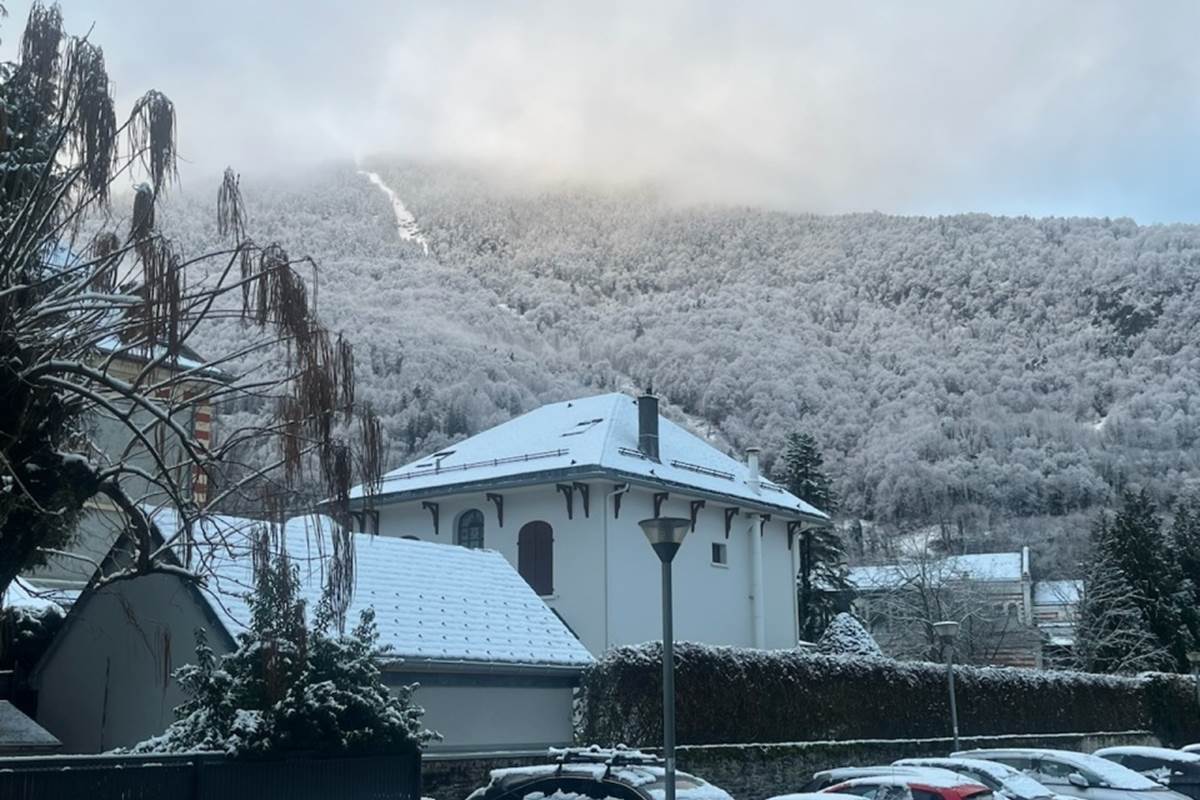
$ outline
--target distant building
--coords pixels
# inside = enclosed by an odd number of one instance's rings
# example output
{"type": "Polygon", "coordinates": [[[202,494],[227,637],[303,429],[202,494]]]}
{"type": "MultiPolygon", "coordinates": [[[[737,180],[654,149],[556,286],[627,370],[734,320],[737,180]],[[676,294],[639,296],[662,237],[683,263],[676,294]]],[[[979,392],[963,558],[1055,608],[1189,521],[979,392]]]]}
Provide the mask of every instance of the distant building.
{"type": "MultiPolygon", "coordinates": [[[[40,593],[76,594],[90,580],[95,564],[104,558],[121,532],[124,517],[107,498],[99,495],[89,501],[75,535],[67,548],[70,555],[51,556],[45,564],[30,569],[25,576],[29,584],[40,593]]],[[[209,403],[196,403],[191,400],[201,391],[211,391],[212,379],[229,380],[224,373],[207,365],[203,358],[184,345],[178,355],[164,359],[148,378],[151,383],[161,382],[167,376],[186,374],[205,381],[183,381],[156,399],[166,406],[173,406],[172,421],[190,432],[197,443],[206,446],[213,445],[213,406],[209,403]]],[[[159,469],[150,452],[136,441],[128,426],[105,411],[96,410],[87,421],[98,452],[107,455],[127,453],[127,463],[152,475],[159,469]]],[[[118,380],[133,381],[152,360],[164,356],[164,348],[128,347],[114,336],[100,342],[94,357],[112,360],[106,372],[118,380]]],[[[174,477],[196,503],[201,505],[208,499],[207,475],[184,464],[174,477]]],[[[187,459],[175,457],[167,446],[171,439],[153,425],[153,419],[146,411],[132,413],[131,423],[145,428],[158,447],[168,449],[164,454],[168,463],[182,463],[187,459]]],[[[163,495],[156,486],[131,475],[124,478],[130,496],[150,502],[163,495]]]]}
{"type": "Polygon", "coordinates": [[[847,602],[866,623],[885,650],[902,648],[913,635],[917,611],[927,614],[940,607],[948,616],[965,615],[974,637],[970,656],[978,663],[1008,666],[1039,667],[1048,663],[1047,654],[1073,646],[1074,620],[1081,585],[1080,581],[1033,581],[1028,546],[1019,552],[918,557],[896,564],[851,567],[847,577],[851,590],[847,602]]]}
{"type": "Polygon", "coordinates": [[[743,462],[734,459],[659,415],[657,398],[607,394],[546,405],[388,473],[377,495],[367,501],[360,486],[352,494],[358,529],[391,536],[498,550],[596,656],[614,646],[660,639],[660,565],[637,523],[642,519],[661,516],[690,518],[693,528],[675,560],[675,632],[679,640],[762,648],[794,648],[798,640],[795,580],[799,559],[792,542],[803,527],[829,524],[827,516],[759,475],[757,450],[743,462]]]}
{"type": "MultiPolygon", "coordinates": [[[[421,683],[414,700],[426,709],[425,724],[445,737],[431,748],[449,750],[542,748],[572,742],[572,697],[579,673],[593,658],[498,553],[396,538],[356,536],[356,589],[346,622],[352,626],[362,609],[373,607],[382,645],[391,648],[384,678],[395,685],[421,683]]],[[[133,744],[160,733],[174,720],[173,709],[185,698],[171,673],[195,659],[195,629],[203,627],[216,654],[231,652],[249,617],[245,597],[252,589],[251,533],[259,523],[227,516],[205,520],[227,544],[212,549],[207,588],[166,573],[119,581],[83,594],[31,678],[39,692],[38,721],[61,740],[67,752],[96,752],[133,744]]],[[[313,610],[326,582],[329,520],[290,521],[283,534],[290,559],[301,568],[302,595],[313,610]]],[[[155,518],[166,537],[172,529],[170,514],[155,518]]]]}

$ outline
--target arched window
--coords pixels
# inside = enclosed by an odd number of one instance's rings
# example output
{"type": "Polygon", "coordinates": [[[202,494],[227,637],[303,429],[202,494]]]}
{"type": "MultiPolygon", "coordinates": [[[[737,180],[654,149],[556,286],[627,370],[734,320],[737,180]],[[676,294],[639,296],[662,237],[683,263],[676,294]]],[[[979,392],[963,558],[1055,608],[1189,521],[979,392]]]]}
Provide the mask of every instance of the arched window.
{"type": "Polygon", "coordinates": [[[455,530],[455,543],[461,546],[473,549],[481,549],[484,545],[484,517],[482,511],[475,509],[471,509],[464,512],[459,516],[455,530]]]}
{"type": "Polygon", "coordinates": [[[543,521],[535,521],[525,525],[520,529],[518,539],[518,571],[536,593],[542,596],[548,596],[554,594],[553,577],[553,534],[551,526],[543,521]]]}

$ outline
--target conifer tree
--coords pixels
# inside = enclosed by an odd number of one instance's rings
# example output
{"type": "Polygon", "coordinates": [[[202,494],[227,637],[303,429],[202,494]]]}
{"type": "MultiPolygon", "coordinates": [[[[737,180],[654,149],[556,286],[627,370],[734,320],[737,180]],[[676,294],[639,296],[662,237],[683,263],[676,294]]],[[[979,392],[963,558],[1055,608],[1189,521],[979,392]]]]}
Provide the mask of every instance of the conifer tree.
{"type": "Polygon", "coordinates": [[[1095,558],[1101,569],[1119,572],[1120,578],[1128,586],[1128,596],[1139,609],[1145,625],[1167,652],[1174,667],[1185,672],[1188,668],[1186,653],[1195,646],[1197,630],[1197,614],[1190,582],[1186,580],[1180,562],[1169,550],[1170,544],[1150,497],[1144,490],[1138,494],[1124,493],[1121,509],[1110,519],[1102,518],[1095,531],[1095,558]]]}
{"type": "MultiPolygon", "coordinates": [[[[800,549],[798,603],[801,638],[811,641],[821,634],[836,611],[836,604],[832,592],[847,588],[845,577],[845,550],[840,538],[833,527],[808,527],[801,531],[796,544],[800,549]]],[[[811,505],[831,515],[836,509],[836,499],[829,479],[823,470],[823,459],[817,442],[810,434],[797,432],[789,435],[783,458],[783,470],[780,480],[790,492],[811,505]]]]}
{"type": "Polygon", "coordinates": [[[299,596],[298,568],[281,553],[272,552],[265,531],[255,544],[255,589],[245,597],[250,610],[249,629],[238,636],[238,649],[221,659],[216,658],[202,630],[197,632],[197,663],[179,668],[174,674],[189,698],[176,709],[177,720],[161,735],[134,746],[133,752],[225,751],[236,755],[266,755],[294,752],[377,754],[410,752],[435,736],[421,726],[422,709],[412,702],[412,687],[389,688],[383,681],[379,660],[387,654],[379,646],[373,609],[365,610],[349,635],[335,634],[333,603],[327,590],[310,626],[304,602],[299,596]]]}
{"type": "Polygon", "coordinates": [[[1176,508],[1170,536],[1172,556],[1176,559],[1185,579],[1189,583],[1193,607],[1200,608],[1200,494],[1188,500],[1180,501],[1176,508]]]}

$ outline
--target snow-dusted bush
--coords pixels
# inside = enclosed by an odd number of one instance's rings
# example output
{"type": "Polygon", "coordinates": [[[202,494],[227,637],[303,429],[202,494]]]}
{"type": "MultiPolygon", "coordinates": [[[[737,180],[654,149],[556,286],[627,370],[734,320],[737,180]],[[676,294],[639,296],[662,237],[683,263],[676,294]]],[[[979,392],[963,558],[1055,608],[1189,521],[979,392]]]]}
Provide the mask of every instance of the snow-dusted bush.
{"type": "Polygon", "coordinates": [[[412,686],[391,690],[384,684],[379,665],[380,651],[373,610],[367,609],[348,636],[332,632],[331,615],[323,606],[311,628],[306,622],[304,604],[296,597],[297,573],[282,557],[274,564],[258,568],[255,593],[247,596],[251,611],[250,630],[239,635],[238,649],[218,661],[200,631],[197,643],[197,664],[181,667],[175,675],[189,697],[176,711],[178,718],[163,734],[136,745],[130,752],[220,751],[238,755],[270,755],[296,751],[356,755],[412,752],[432,736],[421,724],[422,709],[412,703],[412,686]]]}
{"type": "MultiPolygon", "coordinates": [[[[949,715],[945,665],[874,658],[835,657],[792,650],[769,651],[679,643],[676,647],[677,735],[680,744],[708,744],[890,738],[931,738],[947,736],[949,715]]],[[[965,735],[1081,732],[1144,729],[1172,742],[1200,739],[1200,727],[1188,677],[1157,674],[1138,677],[1103,676],[1075,672],[961,666],[956,668],[957,695],[961,729],[965,735]]],[[[655,643],[612,649],[584,672],[580,693],[579,740],[604,744],[650,745],[661,737],[661,646],[655,643]]]]}
{"type": "Polygon", "coordinates": [[[827,655],[878,657],[884,657],[884,654],[870,634],[852,614],[843,612],[836,615],[822,634],[816,645],[818,652],[827,655]]]}
{"type": "Polygon", "coordinates": [[[18,604],[5,607],[0,611],[0,669],[11,669],[18,665],[26,671],[33,668],[61,626],[65,616],[63,609],[53,602],[41,601],[35,604],[18,604]]]}

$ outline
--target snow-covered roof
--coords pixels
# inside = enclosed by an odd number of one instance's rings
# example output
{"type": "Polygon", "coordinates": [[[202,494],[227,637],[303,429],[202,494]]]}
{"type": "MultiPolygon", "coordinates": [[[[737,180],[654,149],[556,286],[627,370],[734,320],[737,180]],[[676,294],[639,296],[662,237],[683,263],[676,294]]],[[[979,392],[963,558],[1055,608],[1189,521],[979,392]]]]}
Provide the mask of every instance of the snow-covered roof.
{"type": "Polygon", "coordinates": [[[1069,605],[1078,603],[1083,591],[1083,580],[1050,580],[1035,582],[1033,589],[1033,603],[1044,605],[1069,605]]]}
{"type": "Polygon", "coordinates": [[[899,564],[851,567],[846,578],[853,589],[867,591],[895,588],[911,581],[924,571],[933,581],[968,580],[983,582],[1019,582],[1022,578],[1022,554],[1018,552],[1006,553],[976,554],[952,556],[931,559],[924,563],[899,564]]]}
{"type": "Polygon", "coordinates": [[[54,736],[6,700],[0,700],[0,752],[7,755],[53,751],[61,747],[61,742],[54,736]]]}
{"type": "MultiPolygon", "coordinates": [[[[381,645],[392,648],[390,654],[411,661],[470,662],[573,667],[589,664],[593,657],[499,552],[361,533],[354,534],[355,562],[355,591],[346,619],[351,625],[368,606],[375,610],[381,645]]],[[[263,523],[234,517],[205,518],[202,530],[192,538],[223,543],[209,549],[206,570],[212,575],[202,593],[230,635],[243,631],[250,615],[244,596],[253,589],[252,540],[263,523]]],[[[289,521],[279,537],[290,559],[300,568],[301,596],[315,609],[327,580],[333,522],[326,517],[301,517],[289,521]]],[[[175,516],[165,511],[154,516],[165,538],[173,535],[175,516]]]]}
{"type": "Polygon", "coordinates": [[[62,608],[52,600],[33,592],[23,584],[19,578],[10,583],[0,599],[0,607],[20,607],[38,611],[49,610],[56,610],[62,613],[62,608]]]}
{"type": "MultiPolygon", "coordinates": [[[[558,480],[571,476],[601,475],[617,480],[630,480],[722,498],[730,501],[819,520],[828,519],[827,515],[764,478],[757,489],[751,485],[747,465],[723,453],[699,437],[664,418],[659,419],[659,460],[652,460],[638,450],[638,408],[636,399],[618,392],[545,405],[384,475],[378,500],[403,500],[492,486],[558,480]]],[[[364,496],[361,485],[351,492],[352,499],[364,496]]]]}

